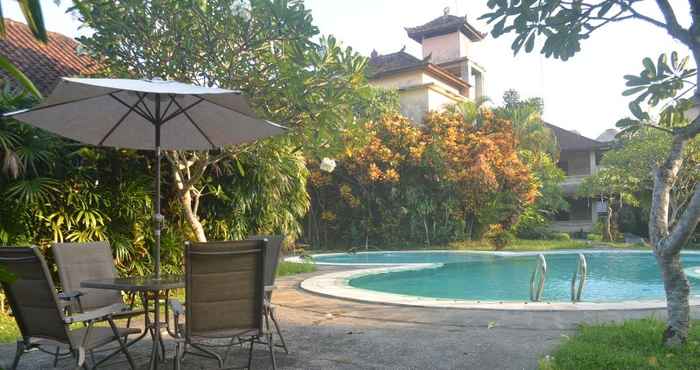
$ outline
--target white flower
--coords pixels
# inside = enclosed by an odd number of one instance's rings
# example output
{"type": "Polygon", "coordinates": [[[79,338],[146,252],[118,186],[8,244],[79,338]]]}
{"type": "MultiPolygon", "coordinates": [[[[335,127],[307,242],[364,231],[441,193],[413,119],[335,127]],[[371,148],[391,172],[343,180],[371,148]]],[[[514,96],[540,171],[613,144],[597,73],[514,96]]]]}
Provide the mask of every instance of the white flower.
{"type": "Polygon", "coordinates": [[[332,173],[336,166],[336,164],[335,160],[325,157],[324,157],[321,162],[320,167],[321,170],[325,172],[332,173]]]}

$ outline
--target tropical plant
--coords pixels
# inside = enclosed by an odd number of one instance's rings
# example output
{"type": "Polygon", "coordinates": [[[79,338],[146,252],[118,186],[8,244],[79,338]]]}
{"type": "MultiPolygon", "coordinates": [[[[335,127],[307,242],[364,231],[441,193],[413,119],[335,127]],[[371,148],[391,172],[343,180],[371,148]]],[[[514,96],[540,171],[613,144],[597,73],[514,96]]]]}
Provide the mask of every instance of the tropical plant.
{"type": "MultiPolygon", "coordinates": [[[[236,1],[230,0],[193,1],[185,0],[161,0],[145,3],[136,0],[107,3],[98,0],[75,1],[75,8],[85,25],[94,30],[92,36],[80,39],[88,49],[101,56],[107,72],[116,75],[144,78],[158,77],[244,91],[260,116],[291,127],[290,135],[274,142],[285,148],[302,149],[308,157],[317,158],[341,153],[352,144],[352,139],[362,134],[356,118],[356,107],[372,97],[364,76],[365,59],[351,49],[341,47],[333,37],[322,37],[316,41],[318,30],[313,24],[310,12],[301,1],[273,0],[236,1]]],[[[202,241],[207,239],[204,223],[198,211],[204,194],[209,194],[206,179],[221,161],[237,161],[237,155],[250,149],[240,147],[214,152],[196,152],[168,151],[167,156],[172,165],[170,173],[180,207],[196,239],[202,241]]]]}
{"type": "MultiPolygon", "coordinates": [[[[686,59],[675,52],[669,57],[663,54],[655,61],[648,57],[643,60],[643,70],[637,75],[625,76],[629,88],[623,94],[636,97],[629,105],[633,118],[622,119],[618,125],[628,132],[647,126],[665,132],[672,136],[670,149],[666,152],[662,161],[654,170],[654,184],[651,202],[649,224],[650,240],[662,272],[667,298],[668,325],[663,337],[664,344],[674,346],[687,342],[689,322],[689,285],[681,264],[680,251],[688,242],[700,220],[700,186],[696,186],[690,201],[675,221],[670,219],[669,204],[673,185],[683,164],[683,153],[689,142],[700,133],[700,93],[697,89],[700,79],[695,68],[690,67],[686,59]],[[650,116],[645,107],[663,106],[659,124],[650,124],[650,116]]],[[[580,51],[582,42],[610,24],[634,20],[652,25],[682,44],[693,56],[696,66],[700,64],[700,2],[689,0],[690,26],[682,26],[676,15],[680,8],[680,2],[672,4],[667,0],[655,0],[657,14],[650,15],[651,8],[641,6],[648,3],[637,0],[601,0],[579,1],[541,0],[489,0],[487,4],[493,11],[480,17],[494,24],[492,31],[494,38],[513,32],[516,36],[511,48],[517,53],[523,49],[527,52],[533,51],[538,37],[545,38],[540,50],[545,56],[567,60],[580,51]]]]}

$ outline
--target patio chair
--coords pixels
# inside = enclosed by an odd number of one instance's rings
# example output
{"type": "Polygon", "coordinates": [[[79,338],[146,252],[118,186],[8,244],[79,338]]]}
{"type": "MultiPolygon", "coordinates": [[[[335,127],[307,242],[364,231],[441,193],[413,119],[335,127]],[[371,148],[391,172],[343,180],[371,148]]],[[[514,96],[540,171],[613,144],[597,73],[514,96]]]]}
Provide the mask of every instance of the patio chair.
{"type": "Polygon", "coordinates": [[[16,354],[11,366],[12,370],[17,368],[20,358],[23,354],[37,348],[54,356],[42,346],[58,347],[67,350],[76,360],[77,368],[88,368],[85,353],[116,341],[120,347],[98,362],[93,364],[93,368],[121,352],[125,354],[131,368],[136,368],[125,343],[121,338],[128,334],[140,333],[139,329],[118,328],[113,321],[113,316],[124,311],[127,307],[122,304],[116,304],[99,309],[69,316],[65,316],[45,261],[37,247],[22,248],[4,247],[0,249],[0,265],[14,277],[10,280],[1,283],[22,336],[18,341],[16,354]],[[110,327],[95,327],[95,322],[106,321],[110,327]],[[84,323],[83,327],[76,329],[69,327],[75,323],[84,323]]]}
{"type": "MultiPolygon", "coordinates": [[[[113,279],[118,277],[109,243],[105,241],[74,243],[54,243],[51,248],[58,270],[59,279],[63,291],[58,297],[68,302],[67,309],[72,313],[80,313],[124,303],[122,293],[117,290],[83,288],[80,283],[87,280],[106,279],[113,279]]],[[[128,297],[128,305],[129,309],[114,315],[114,319],[126,319],[126,327],[130,329],[133,316],[145,315],[143,309],[134,308],[135,302],[135,295],[132,291],[128,297]]],[[[146,330],[137,339],[128,343],[129,346],[147,335],[146,330]]],[[[165,352],[164,344],[160,343],[163,354],[165,352]]],[[[57,354],[55,361],[56,364],[59,356],[57,354]]]]}
{"type": "Polygon", "coordinates": [[[270,318],[265,320],[267,324],[271,320],[281,343],[279,346],[288,354],[289,352],[276,317],[276,307],[272,303],[272,294],[275,288],[276,273],[280,257],[280,253],[285,239],[284,235],[258,235],[249,237],[249,240],[268,240],[265,259],[265,297],[266,303],[262,314],[270,318]]]}
{"type": "Polygon", "coordinates": [[[272,334],[263,323],[264,291],[264,265],[267,240],[246,240],[240,241],[186,244],[185,252],[186,310],[179,301],[171,298],[170,303],[175,316],[174,320],[176,327],[176,348],[175,369],[180,369],[182,357],[187,353],[217,360],[219,367],[223,369],[224,361],[221,356],[209,348],[216,347],[229,348],[231,343],[211,344],[212,339],[237,339],[250,344],[247,369],[251,367],[254,344],[267,344],[273,368],[276,369],[272,334]],[[185,315],[185,324],[180,324],[179,317],[185,315]],[[198,351],[188,351],[189,346],[198,351]]]}
{"type": "MultiPolygon", "coordinates": [[[[64,294],[60,296],[70,301],[69,310],[74,313],[98,309],[116,304],[124,303],[122,293],[116,290],[82,288],[81,281],[103,279],[113,279],[117,277],[117,273],[109,244],[103,240],[98,242],[74,243],[54,243],[51,248],[58,270],[59,279],[64,292],[71,292],[71,296],[64,294]]],[[[133,316],[145,314],[142,309],[134,309],[134,293],[128,297],[130,309],[120,314],[118,318],[127,318],[127,327],[130,327],[130,321],[133,316]]]]}

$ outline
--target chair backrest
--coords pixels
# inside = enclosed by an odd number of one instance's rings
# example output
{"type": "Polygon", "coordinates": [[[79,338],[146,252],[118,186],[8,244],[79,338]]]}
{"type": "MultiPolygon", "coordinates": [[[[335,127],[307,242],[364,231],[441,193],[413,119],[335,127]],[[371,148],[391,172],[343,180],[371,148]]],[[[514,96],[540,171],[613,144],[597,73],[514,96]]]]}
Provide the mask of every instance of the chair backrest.
{"type": "Polygon", "coordinates": [[[0,252],[0,266],[13,275],[13,280],[9,282],[2,282],[2,287],[5,293],[20,331],[25,341],[29,342],[29,338],[44,338],[66,343],[70,343],[64,317],[59,306],[55,288],[51,276],[41,252],[35,247],[1,247],[0,252]]]}
{"type": "MultiPolygon", "coordinates": [[[[121,292],[114,290],[82,288],[80,285],[82,281],[100,279],[111,279],[117,276],[111,249],[108,242],[100,242],[74,243],[56,243],[51,247],[58,269],[58,273],[62,288],[64,292],[81,291],[84,295],[80,297],[81,308],[86,311],[96,309],[118,303],[123,303],[121,292]]],[[[79,312],[79,308],[76,303],[72,303],[71,309],[75,312],[79,312]]]]}
{"type": "Polygon", "coordinates": [[[266,247],[265,266],[265,285],[272,286],[275,284],[276,273],[280,257],[280,252],[282,248],[285,238],[283,235],[255,235],[248,238],[250,240],[267,240],[268,242],[266,247]]]}
{"type": "Polygon", "coordinates": [[[191,337],[231,337],[232,333],[262,332],[262,317],[264,286],[264,265],[266,241],[262,240],[237,241],[187,244],[185,250],[186,290],[186,336],[191,337]]]}

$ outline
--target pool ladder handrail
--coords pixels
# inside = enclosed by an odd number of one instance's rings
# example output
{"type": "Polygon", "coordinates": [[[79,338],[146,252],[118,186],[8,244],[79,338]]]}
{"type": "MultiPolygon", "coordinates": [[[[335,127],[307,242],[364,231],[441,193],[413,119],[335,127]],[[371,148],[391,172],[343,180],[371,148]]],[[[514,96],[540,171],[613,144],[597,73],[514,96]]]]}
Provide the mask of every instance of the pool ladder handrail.
{"type": "Polygon", "coordinates": [[[587,278],[587,262],[585,257],[582,253],[578,253],[578,261],[576,269],[574,271],[571,282],[571,301],[575,303],[576,302],[580,302],[583,289],[584,289],[587,278]],[[578,287],[576,283],[578,279],[578,287]]]}
{"type": "Polygon", "coordinates": [[[543,254],[538,254],[538,261],[537,265],[535,269],[532,273],[530,281],[530,300],[534,302],[539,302],[542,296],[546,279],[547,269],[547,263],[545,258],[543,254]],[[539,279],[537,283],[535,281],[538,274],[539,274],[539,279]]]}

